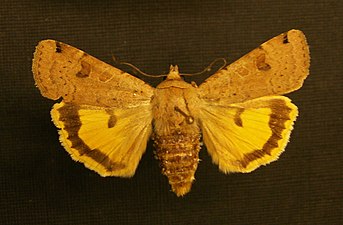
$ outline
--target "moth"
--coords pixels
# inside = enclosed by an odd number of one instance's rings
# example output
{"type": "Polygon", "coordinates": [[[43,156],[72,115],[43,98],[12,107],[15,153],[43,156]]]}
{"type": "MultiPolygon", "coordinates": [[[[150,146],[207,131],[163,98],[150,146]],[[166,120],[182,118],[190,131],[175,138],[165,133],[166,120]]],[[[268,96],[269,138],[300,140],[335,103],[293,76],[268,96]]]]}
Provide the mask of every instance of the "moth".
{"type": "Polygon", "coordinates": [[[81,162],[88,168],[103,176],[132,177],[146,148],[149,138],[153,139],[156,150],[155,155],[160,161],[162,172],[167,177],[172,190],[178,196],[182,196],[190,191],[199,161],[199,153],[201,146],[201,137],[214,163],[218,165],[220,170],[225,173],[247,173],[278,159],[285,148],[298,113],[297,107],[286,97],[282,95],[299,89],[308,75],[310,62],[309,49],[305,36],[300,30],[290,30],[271,39],[231,64],[220,69],[198,86],[194,83],[185,83],[176,66],[170,66],[170,71],[165,80],[155,88],[127,73],[103,62],[74,47],[55,40],[44,40],[39,43],[34,54],[32,69],[36,85],[43,96],[53,100],[62,99],[54,105],[51,111],[52,120],[58,129],[61,143],[74,160],[81,162]]]}

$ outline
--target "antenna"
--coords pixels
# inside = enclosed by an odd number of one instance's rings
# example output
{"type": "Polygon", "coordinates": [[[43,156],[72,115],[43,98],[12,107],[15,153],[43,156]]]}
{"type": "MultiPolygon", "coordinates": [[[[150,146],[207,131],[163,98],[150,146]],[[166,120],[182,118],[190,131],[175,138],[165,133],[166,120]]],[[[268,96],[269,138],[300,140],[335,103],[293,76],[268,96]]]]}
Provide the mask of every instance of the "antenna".
{"type": "MultiPolygon", "coordinates": [[[[224,68],[227,64],[227,60],[224,58],[217,58],[206,67],[206,68],[199,72],[190,74],[184,73],[180,73],[181,76],[193,76],[200,75],[206,72],[211,71],[213,65],[219,61],[222,61],[223,63],[219,69],[216,70],[218,71],[224,68]]],[[[124,62],[122,62],[116,59],[114,55],[112,55],[112,57],[113,61],[120,64],[129,66],[130,67],[144,76],[149,77],[157,78],[161,77],[165,77],[169,75],[168,74],[156,75],[148,74],[142,71],[137,67],[134,65],[130,63],[124,62]]]]}
{"type": "Polygon", "coordinates": [[[224,58],[218,58],[216,59],[208,65],[205,69],[201,71],[196,73],[188,74],[181,73],[180,75],[185,76],[194,76],[203,74],[203,73],[211,71],[212,68],[214,64],[218,62],[219,61],[223,61],[223,63],[219,69],[216,70],[218,71],[224,68],[227,64],[227,60],[224,58]]]}
{"type": "Polygon", "coordinates": [[[147,77],[152,77],[156,78],[161,77],[165,77],[168,75],[166,74],[158,75],[154,75],[148,74],[142,71],[137,67],[134,65],[130,63],[124,62],[122,62],[116,59],[114,55],[112,55],[112,60],[113,58],[114,62],[124,65],[126,65],[130,67],[138,72],[143,75],[147,77]]]}

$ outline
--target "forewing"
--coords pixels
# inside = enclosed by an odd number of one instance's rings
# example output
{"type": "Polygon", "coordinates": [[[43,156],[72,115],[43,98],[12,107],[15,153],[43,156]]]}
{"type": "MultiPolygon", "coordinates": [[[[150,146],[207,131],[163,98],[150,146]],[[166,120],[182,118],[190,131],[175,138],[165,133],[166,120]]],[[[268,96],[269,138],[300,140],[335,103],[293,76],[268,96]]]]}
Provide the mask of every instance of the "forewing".
{"type": "Polygon", "coordinates": [[[142,155],[145,151],[147,143],[151,134],[152,126],[151,127],[152,115],[150,105],[142,105],[138,107],[124,108],[106,108],[82,105],[77,105],[73,103],[68,103],[62,102],[54,105],[51,114],[55,125],[59,128],[60,140],[65,148],[74,160],[84,163],[86,167],[97,172],[102,176],[113,176],[128,177],[133,176],[140,160],[142,155]]]}
{"type": "Polygon", "coordinates": [[[273,95],[279,95],[291,92],[300,88],[308,74],[310,61],[309,50],[304,34],[298,30],[292,30],[279,35],[264,43],[257,48],[231,64],[215,73],[199,86],[199,92],[200,98],[209,101],[215,101],[225,105],[244,101],[264,96],[273,95]]]}
{"type": "Polygon", "coordinates": [[[55,100],[61,97],[67,102],[71,102],[79,104],[108,107],[135,106],[139,105],[144,101],[149,101],[153,93],[153,88],[141,80],[130,75],[97,59],[78,49],[60,42],[52,40],[44,40],[39,43],[34,54],[33,63],[32,67],[35,81],[43,96],[55,100]]]}
{"type": "Polygon", "coordinates": [[[220,170],[226,173],[235,172],[250,172],[262,165],[265,165],[278,159],[278,157],[283,151],[288,142],[291,131],[295,120],[298,113],[297,108],[288,98],[281,96],[271,96],[267,97],[263,97],[241,103],[233,104],[225,106],[204,102],[200,110],[200,123],[203,136],[203,140],[215,164],[219,165],[220,170]]]}

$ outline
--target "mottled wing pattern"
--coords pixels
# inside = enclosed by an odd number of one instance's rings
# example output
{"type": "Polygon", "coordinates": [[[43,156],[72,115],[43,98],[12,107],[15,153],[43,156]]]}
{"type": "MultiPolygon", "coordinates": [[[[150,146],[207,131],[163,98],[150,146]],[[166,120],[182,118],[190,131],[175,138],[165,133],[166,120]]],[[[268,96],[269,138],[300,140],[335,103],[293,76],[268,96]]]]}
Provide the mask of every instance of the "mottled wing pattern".
{"type": "Polygon", "coordinates": [[[293,91],[299,89],[302,85],[309,72],[309,66],[310,62],[309,49],[304,34],[298,30],[291,30],[281,34],[264,43],[257,48],[226,67],[220,70],[202,83],[199,87],[199,94],[201,98],[207,101],[212,101],[226,105],[228,104],[240,102],[264,96],[285,94],[293,91]]]}
{"type": "Polygon", "coordinates": [[[154,89],[142,81],[89,55],[81,50],[60,42],[52,40],[44,40],[39,43],[34,54],[33,64],[32,68],[36,84],[43,96],[54,100],[62,98],[62,103],[55,104],[51,112],[52,118],[55,124],[60,130],[60,140],[73,159],[82,162],[87,167],[97,172],[103,176],[114,176],[129,177],[134,174],[140,159],[145,150],[152,128],[152,117],[151,100],[154,89]]]}
{"type": "Polygon", "coordinates": [[[39,43],[34,54],[33,63],[32,67],[35,81],[42,95],[48,98],[55,100],[62,97],[66,102],[104,107],[136,106],[142,104],[143,101],[150,102],[154,89],[141,80],[103,62],[72,46],[53,40],[44,40],[39,43]]]}
{"type": "Polygon", "coordinates": [[[288,141],[295,120],[298,113],[297,108],[288,98],[276,95],[288,93],[300,88],[308,74],[310,61],[309,50],[304,34],[298,30],[291,30],[264,43],[259,47],[216,73],[199,86],[199,94],[201,101],[199,113],[199,119],[204,142],[213,160],[223,172],[249,172],[260,166],[275,161],[283,151],[288,141]]]}

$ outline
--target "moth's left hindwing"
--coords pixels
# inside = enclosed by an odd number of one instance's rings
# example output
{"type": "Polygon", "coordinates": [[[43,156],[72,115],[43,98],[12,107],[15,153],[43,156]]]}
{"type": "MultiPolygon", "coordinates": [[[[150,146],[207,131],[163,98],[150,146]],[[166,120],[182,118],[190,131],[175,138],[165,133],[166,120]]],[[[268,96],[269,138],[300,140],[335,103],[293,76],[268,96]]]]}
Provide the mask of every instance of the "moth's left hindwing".
{"type": "Polygon", "coordinates": [[[55,104],[51,112],[53,121],[60,130],[60,140],[65,148],[74,160],[84,163],[86,167],[95,171],[104,176],[115,176],[128,177],[133,176],[143,153],[145,152],[146,146],[152,131],[151,123],[152,119],[151,110],[148,105],[131,108],[122,109],[116,108],[109,108],[105,109],[100,107],[88,106],[62,102],[55,104]]]}
{"type": "Polygon", "coordinates": [[[62,102],[54,105],[51,113],[54,123],[60,130],[60,140],[73,159],[82,162],[87,167],[97,172],[103,176],[114,176],[129,177],[134,174],[140,159],[145,150],[152,128],[152,120],[151,99],[154,89],[141,80],[103,62],[72,46],[53,40],[44,40],[39,43],[35,50],[32,68],[36,84],[43,96],[54,100],[62,98],[62,102]]]}

